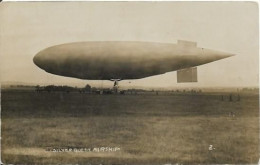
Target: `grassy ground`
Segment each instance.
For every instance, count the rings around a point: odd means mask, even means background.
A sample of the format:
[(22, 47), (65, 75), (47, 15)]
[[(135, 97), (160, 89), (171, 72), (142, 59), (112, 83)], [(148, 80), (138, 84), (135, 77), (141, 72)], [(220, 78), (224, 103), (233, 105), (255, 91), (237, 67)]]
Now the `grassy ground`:
[[(223, 102), (219, 95), (167, 95), (91, 95), (75, 93), (46, 93), (2, 91), (2, 162), (7, 163), (33, 164), (38, 163), (52, 164), (77, 163), (84, 164), (88, 163), (95, 164), (155, 164), (178, 163), (197, 163), (218, 164), (257, 163), (259, 156), (258, 146), (259, 128), (258, 95), (240, 95), (241, 100), (230, 102), (227, 97)], [(45, 148), (83, 147), (90, 148), (103, 147), (119, 147), (121, 151), (113, 152), (48, 152)], [(215, 149), (209, 150), (210, 145)], [(235, 116), (230, 116), (231, 111)]]

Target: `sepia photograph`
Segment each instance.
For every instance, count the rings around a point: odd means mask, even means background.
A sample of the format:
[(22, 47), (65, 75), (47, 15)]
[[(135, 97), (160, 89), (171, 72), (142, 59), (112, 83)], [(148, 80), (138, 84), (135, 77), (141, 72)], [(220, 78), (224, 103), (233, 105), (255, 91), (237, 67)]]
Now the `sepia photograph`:
[(251, 1), (120, 1), (48, 1), (29, 2), (0, 2), (0, 48), (1, 118), (1, 164), (76, 164), (101, 165), (160, 165), (183, 164), (258, 164), (259, 160), (259, 7), (257, 2)]

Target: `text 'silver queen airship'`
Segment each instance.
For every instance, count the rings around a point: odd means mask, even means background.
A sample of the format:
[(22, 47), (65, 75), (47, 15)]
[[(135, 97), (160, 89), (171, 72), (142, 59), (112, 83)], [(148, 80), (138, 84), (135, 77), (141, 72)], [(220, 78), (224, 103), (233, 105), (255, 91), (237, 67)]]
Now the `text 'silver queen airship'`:
[(138, 79), (173, 71), (177, 71), (177, 82), (197, 82), (197, 66), (232, 56), (232, 54), (197, 47), (197, 43), (193, 42), (183, 41), (179, 40), (177, 44), (162, 43), (144, 42), (122, 41), (92, 42), (82, 42), (63, 44), (47, 48), (41, 51), (35, 56), (33, 60), (36, 65), (49, 73), (64, 76), (90, 80), (114, 80), (116, 81), (121, 80)]

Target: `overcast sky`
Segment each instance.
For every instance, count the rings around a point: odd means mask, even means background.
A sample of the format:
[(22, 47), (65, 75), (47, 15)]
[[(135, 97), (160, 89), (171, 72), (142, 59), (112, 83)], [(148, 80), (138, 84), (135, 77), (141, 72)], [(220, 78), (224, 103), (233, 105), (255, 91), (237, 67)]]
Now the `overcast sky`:
[(107, 81), (92, 81), (82, 80), (54, 75), (46, 72), (34, 65), (32, 60), (35, 54), (47, 47), (59, 44), (82, 41), (146, 41), (155, 42), (176, 43), (178, 39), (197, 42), (198, 46), (215, 50), (236, 54), (236, 56), (203, 65), (198, 67), (198, 83), (177, 83), (176, 72), (172, 72), (139, 80), (119, 82), (121, 86), (181, 87), (193, 86), (194, 87), (205, 87), (214, 86), (221, 87), (232, 86), (236, 87), (241, 86), (258, 86), (258, 28), (258, 8), (257, 3), (251, 2), (2, 2), (0, 5), (1, 38), (0, 43), (0, 74), (1, 82), (20, 82), (48, 84), (73, 84), (84, 85), (88, 83), (97, 87), (104, 86), (112, 86), (114, 83)]

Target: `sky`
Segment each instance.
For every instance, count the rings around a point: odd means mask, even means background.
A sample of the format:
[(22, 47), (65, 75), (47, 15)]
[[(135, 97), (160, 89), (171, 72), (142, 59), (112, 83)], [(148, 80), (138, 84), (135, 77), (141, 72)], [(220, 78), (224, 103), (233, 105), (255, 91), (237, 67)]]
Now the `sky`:
[(258, 86), (258, 70), (259, 60), (258, 61), (259, 48), (258, 4), (254, 2), (1, 2), (0, 7), (0, 82), (19, 82), (41, 84), (49, 84), (74, 85), (83, 86), (87, 84), (98, 87), (112, 87), (113, 82), (107, 81), (95, 81), (83, 80), (55, 75), (46, 72), (36, 66), (31, 59), (40, 51), (51, 46), (66, 43), (88, 41), (143, 41), (169, 43), (175, 43), (179, 40), (184, 40), (197, 42), (197, 46), (229, 53), (235, 54), (235, 56), (203, 65), (198, 67), (198, 83), (177, 83), (176, 72), (177, 71), (138, 80), (124, 81), (119, 82), (121, 87), (226, 87), (231, 87)]

